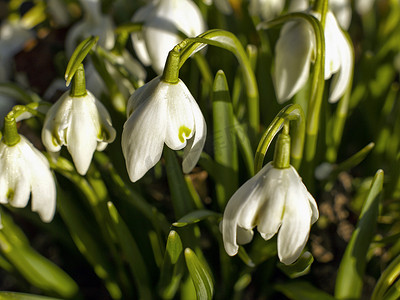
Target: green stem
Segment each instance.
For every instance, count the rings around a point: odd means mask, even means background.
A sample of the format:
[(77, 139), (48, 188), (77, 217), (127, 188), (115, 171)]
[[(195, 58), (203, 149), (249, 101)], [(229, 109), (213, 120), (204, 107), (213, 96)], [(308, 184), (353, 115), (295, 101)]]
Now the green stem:
[(290, 137), (288, 129), (289, 127), (288, 123), (285, 123), (283, 129), (283, 133), (279, 134), (278, 138), (276, 142), (274, 155), (273, 162), (274, 167), (280, 169), (285, 169), (290, 167)]
[[(291, 145), (291, 154), (292, 164), (295, 168), (299, 168), (302, 158), (304, 141), (305, 123), (304, 114), (300, 105), (296, 104), (290, 104), (280, 111), (264, 133), (256, 151), (254, 163), (256, 173), (261, 170), (263, 162), (270, 144), (275, 136), (286, 123), (290, 121), (295, 121), (292, 128), (293, 143)], [(288, 132), (288, 128), (284, 129), (284, 134)]]
[(12, 110), (5, 118), (4, 127), (4, 142), (7, 146), (11, 147), (14, 146), (19, 143), (20, 139), (21, 139), (18, 133), (17, 128), (16, 121), (14, 117)]
[(179, 73), (180, 65), (179, 67), (180, 59), (180, 44), (179, 44), (173, 48), (174, 49), (169, 52), (166, 62), (162, 76), (162, 81), (166, 82), (170, 84), (177, 84), (179, 80)]
[(73, 78), (72, 83), (70, 94), (70, 96), (75, 98), (82, 97), (86, 96), (87, 94), (84, 68), (82, 64), (80, 64)]
[(247, 97), (250, 104), (248, 108), (248, 117), (251, 129), (254, 133), (258, 133), (259, 129), (259, 97), (257, 83), (251, 64), (245, 50), (235, 35), (230, 32), (217, 29), (210, 30), (194, 38), (187, 38), (173, 49), (178, 51), (180, 56), (179, 68), (183, 65), (188, 58), (197, 50), (205, 45), (211, 45), (228, 50), (234, 54), (242, 68), (244, 77), (244, 82), (246, 87)]
[(320, 21), (322, 25), (323, 29), (325, 27), (325, 23), (326, 15), (328, 8), (328, 1), (326, 0), (316, 0), (314, 4), (313, 10), (322, 16)]

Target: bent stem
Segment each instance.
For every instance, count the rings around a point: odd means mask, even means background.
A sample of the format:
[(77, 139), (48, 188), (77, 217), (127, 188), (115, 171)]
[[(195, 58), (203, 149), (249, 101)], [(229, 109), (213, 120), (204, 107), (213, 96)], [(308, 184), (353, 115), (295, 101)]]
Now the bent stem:
[[(193, 53), (198, 51), (206, 45), (211, 45), (228, 50), (229, 51), (234, 54), (243, 70), (244, 80), (246, 88), (246, 92), (248, 101), (248, 117), (250, 126), (255, 135), (257, 134), (259, 129), (259, 98), (257, 82), (246, 52), (240, 42), (235, 35), (230, 32), (224, 30), (214, 29), (205, 32), (194, 38), (187, 38), (177, 45), (174, 48), (171, 52), (176, 52), (179, 56), (179, 69)], [(168, 67), (168, 60), (164, 72)]]
[(291, 164), (297, 169), (300, 165), (302, 159), (304, 142), (305, 128), (305, 122), (304, 113), (300, 105), (296, 104), (290, 104), (281, 110), (264, 133), (257, 148), (254, 162), (255, 174), (261, 169), (268, 149), (274, 137), (285, 124), (291, 121), (294, 121), (292, 128), (291, 126), (292, 131), (291, 156)]

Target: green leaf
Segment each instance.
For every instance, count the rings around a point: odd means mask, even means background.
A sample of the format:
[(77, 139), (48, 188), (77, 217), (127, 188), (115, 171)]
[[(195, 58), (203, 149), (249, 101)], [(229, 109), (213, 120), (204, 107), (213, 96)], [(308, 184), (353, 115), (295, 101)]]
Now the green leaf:
[[(384, 295), (388, 290), (393, 283), (399, 278), (400, 274), (400, 255), (398, 255), (389, 265), (382, 273), (378, 281), (375, 286), (371, 299), (374, 300), (384, 299)], [(400, 297), (400, 291), (398, 291), (398, 297)]]
[(71, 57), (67, 66), (65, 74), (66, 86), (69, 86), (70, 83), (77, 70), (80, 65), (92, 48), (97, 42), (99, 38), (98, 36), (94, 37), (90, 37), (82, 41), (77, 47), (74, 51)]
[(379, 212), (379, 207), (380, 199), (383, 183), (384, 174), (382, 170), (378, 170), (371, 185), (369, 192), (362, 209), (357, 226), (353, 233), (340, 264), (336, 281), (335, 292), (335, 297), (338, 299), (360, 299), (363, 285), (363, 279), (366, 266), (366, 256), (375, 231), (376, 223)]
[(184, 252), (186, 263), (192, 280), (195, 287), (197, 298), (199, 300), (205, 300), (212, 299), (213, 293), (214, 292), (213, 281), (207, 267), (203, 265), (194, 252), (190, 248), (186, 248)]
[(221, 209), (225, 208), (226, 203), (238, 188), (238, 158), (235, 129), (233, 109), (228, 86), (224, 72), (220, 70), (217, 73), (214, 80), (212, 97), (213, 105), (213, 119), (214, 141), (214, 157), (216, 164), (215, 176), (216, 184), (216, 193), (218, 204)]
[(176, 231), (171, 230), (171, 231), (168, 237), (164, 259), (161, 267), (161, 271), (160, 280), (158, 285), (159, 295), (164, 299), (172, 299), (175, 295), (179, 287), (180, 282), (183, 275), (183, 258), (182, 254), (183, 250), (182, 243), (180, 237)]
[(112, 202), (108, 202), (108, 208), (118, 241), (121, 247), (123, 256), (125, 257), (128, 262), (131, 271), (134, 277), (137, 288), (141, 299), (152, 299), (152, 292), (150, 288), (150, 281), (146, 266), (144, 263), (144, 260), (137, 244), (124, 221), (122, 219)]
[(170, 190), (172, 203), (176, 217), (179, 218), (194, 210), (195, 209), (195, 205), (183, 174), (181, 166), (179, 165), (175, 154), (172, 150), (167, 147), (164, 147), (164, 155), (166, 164), (166, 168), (168, 183)]
[(309, 252), (304, 252), (299, 258), (297, 261), (290, 265), (286, 265), (282, 263), (278, 263), (278, 268), (282, 271), (289, 277), (293, 279), (308, 274), (310, 270), (311, 264), (313, 263), (314, 259), (311, 253)]
[(196, 210), (184, 216), (177, 221), (172, 224), (173, 226), (178, 227), (182, 227), (199, 222), (210, 217), (220, 217), (222, 216), (218, 213), (208, 210)]
[(70, 298), (78, 293), (78, 286), (72, 278), (60, 268), (52, 262), (38, 253), (30, 245), (23, 232), (15, 225), (10, 217), (3, 214), (2, 218), (3, 228), (0, 232), (0, 250), (4, 256), (27, 281), (34, 286), (44, 291), (58, 295), (64, 298)]
[(290, 299), (297, 300), (335, 300), (335, 298), (323, 291), (315, 287), (311, 283), (304, 281), (290, 281), (283, 284), (279, 284), (275, 285), (275, 289), (281, 292)]
[(0, 292), (0, 300), (62, 300), (58, 298), (47, 297), (38, 295), (37, 295), (21, 293), (11, 292)]

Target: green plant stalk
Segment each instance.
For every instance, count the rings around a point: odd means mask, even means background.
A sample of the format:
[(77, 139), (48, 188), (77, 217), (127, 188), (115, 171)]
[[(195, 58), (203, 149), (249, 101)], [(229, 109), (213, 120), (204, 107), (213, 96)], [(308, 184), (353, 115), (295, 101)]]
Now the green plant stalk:
[(248, 102), (248, 117), (250, 126), (255, 135), (259, 130), (259, 125), (260, 121), (259, 110), (259, 99), (257, 83), (251, 64), (245, 50), (235, 35), (230, 32), (223, 30), (214, 29), (205, 32), (194, 38), (188, 38), (184, 40), (171, 51), (176, 51), (180, 53), (180, 59), (179, 68), (183, 65), (188, 58), (192, 55), (192, 53), (205, 45), (211, 45), (228, 50), (235, 55), (242, 69), (244, 77), (244, 82), (246, 87), (246, 91)]
[(304, 140), (305, 125), (305, 121), (302, 109), (298, 104), (290, 104), (281, 110), (271, 123), (264, 133), (258, 145), (255, 156), (254, 163), (254, 169), (256, 174), (261, 169), (270, 144), (275, 136), (284, 125), (284, 122), (295, 121), (291, 130), (292, 134), (291, 157), (291, 164), (296, 168), (298, 168), (302, 160)]
[(382, 191), (384, 175), (383, 170), (378, 170), (373, 179), (370, 190), (364, 204), (355, 230), (353, 233), (340, 264), (336, 280), (335, 291), (335, 299), (359, 299), (361, 296), (363, 284), (363, 279), (366, 266), (366, 255), (375, 231), (376, 224), (379, 213), (380, 196)]

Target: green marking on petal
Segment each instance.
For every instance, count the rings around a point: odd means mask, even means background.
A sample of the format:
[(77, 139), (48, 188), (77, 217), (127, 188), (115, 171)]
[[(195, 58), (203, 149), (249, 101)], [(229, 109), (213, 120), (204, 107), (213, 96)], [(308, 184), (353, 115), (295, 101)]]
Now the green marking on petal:
[(191, 129), (187, 128), (186, 126), (182, 125), (181, 127), (180, 125), (179, 131), (179, 135), (178, 133), (179, 139), (182, 143), (186, 140), (185, 139), (183, 135), (183, 134), (187, 137), (185, 138), (189, 137), (190, 133), (191, 133)]
[(13, 201), (14, 195), (15, 194), (13, 189), (9, 189), (6, 195), (6, 198), (11, 201), (12, 199)]

